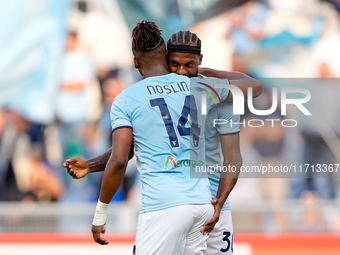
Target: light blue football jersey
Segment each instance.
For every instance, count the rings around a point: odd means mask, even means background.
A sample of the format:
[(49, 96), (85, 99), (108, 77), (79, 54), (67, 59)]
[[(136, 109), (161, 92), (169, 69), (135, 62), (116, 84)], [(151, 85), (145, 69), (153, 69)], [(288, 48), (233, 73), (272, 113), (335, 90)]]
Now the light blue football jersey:
[[(198, 150), (197, 155), (204, 155), (205, 146), (204, 137), (205, 119), (195, 115), (191, 108), (196, 102), (200, 104), (200, 98), (190, 94), (190, 89), (195, 85), (195, 80), (172, 73), (164, 76), (149, 77), (129, 87), (116, 97), (111, 108), (111, 122), (113, 131), (119, 128), (128, 127), (133, 129), (134, 151), (137, 158), (137, 167), (139, 171), (142, 185), (142, 202), (141, 213), (155, 211), (186, 204), (209, 204), (211, 200), (210, 186), (208, 178), (190, 178), (191, 150)], [(195, 129), (200, 131), (199, 136), (193, 139), (189, 128), (195, 121), (197, 125)], [(227, 80), (212, 79), (207, 81), (212, 88), (217, 84), (227, 84)], [(229, 93), (229, 89), (216, 89), (221, 99), (225, 100)], [(208, 110), (214, 105), (213, 101), (208, 99), (207, 104)]]
[[(216, 169), (218, 168), (215, 166), (223, 166), (223, 160), (221, 149), (220, 139), (220, 135), (228, 135), (235, 134), (240, 132), (239, 125), (234, 123), (240, 123), (240, 115), (233, 115), (233, 107), (232, 103), (227, 103), (223, 102), (222, 106), (218, 105), (210, 110), (206, 119), (205, 134), (205, 139), (206, 167), (212, 166)], [(216, 171), (212, 173), (208, 171), (208, 176), (210, 184), (211, 193), (213, 198), (216, 197), (217, 192), (219, 184), (221, 172)], [(222, 119), (228, 121), (226, 124), (216, 124), (214, 128), (214, 119)], [(222, 209), (223, 210), (230, 210), (229, 198), (227, 199)], [(225, 123), (221, 121), (220, 121), (220, 123)]]

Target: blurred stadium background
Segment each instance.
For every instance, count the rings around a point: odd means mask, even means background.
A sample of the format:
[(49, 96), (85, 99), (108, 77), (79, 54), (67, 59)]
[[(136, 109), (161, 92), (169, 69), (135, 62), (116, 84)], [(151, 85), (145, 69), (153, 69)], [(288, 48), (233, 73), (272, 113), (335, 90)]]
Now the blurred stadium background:
[[(0, 254), (8, 255), (29, 254), (131, 254), (140, 202), (140, 186), (135, 161), (131, 160), (123, 183), (109, 210), (107, 234), (110, 244), (105, 247), (93, 243), (90, 230), (101, 181), (101, 173), (91, 174), (80, 180), (73, 180), (62, 167), (64, 159), (75, 156), (89, 158), (98, 155), (110, 147), (110, 107), (116, 95), (142, 77), (133, 67), (130, 34), (132, 28), (143, 19), (155, 21), (163, 31), (164, 40), (179, 30), (191, 29), (202, 39), (203, 66), (219, 69), (245, 72), (255, 78), (308, 78), (314, 81), (318, 78), (332, 78), (337, 82), (320, 87), (318, 82), (311, 82), (309, 89), (313, 98), (310, 108), (318, 109), (321, 126), (300, 117), (292, 108), (287, 116), (300, 120), (297, 128), (287, 129), (279, 125), (272, 129), (268, 124), (256, 129), (247, 127), (241, 129), (241, 142), (244, 165), (339, 163), (340, 155), (339, 91), (340, 63), (340, 0), (265, 0), (259, 1), (227, 0), (12, 0), (0, 2), (0, 161)], [(307, 172), (296, 178), (240, 178), (230, 196), (235, 234), (234, 255), (297, 254), (340, 254), (340, 181), (331, 173), (325, 178), (313, 178), (313, 173)], [(257, 108), (268, 109), (271, 104), (271, 87), (264, 81), (265, 91), (254, 103)], [(272, 116), (281, 119), (279, 108)]]

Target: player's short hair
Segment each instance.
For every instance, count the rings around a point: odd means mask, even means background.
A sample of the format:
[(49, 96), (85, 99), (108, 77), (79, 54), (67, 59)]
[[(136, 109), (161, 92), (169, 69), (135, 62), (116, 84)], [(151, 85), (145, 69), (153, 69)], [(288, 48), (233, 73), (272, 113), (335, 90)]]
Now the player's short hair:
[(167, 48), (169, 52), (176, 52), (183, 53), (196, 54), (200, 55), (201, 53), (201, 41), (198, 36), (194, 33), (193, 33), (188, 30), (184, 31), (180, 31), (172, 35), (167, 42)]
[(142, 22), (138, 23), (132, 32), (132, 50), (135, 52), (143, 52), (141, 53), (151, 52), (163, 46), (165, 47), (165, 45), (164, 41), (162, 37), (161, 31), (158, 27), (155, 22), (143, 20)]

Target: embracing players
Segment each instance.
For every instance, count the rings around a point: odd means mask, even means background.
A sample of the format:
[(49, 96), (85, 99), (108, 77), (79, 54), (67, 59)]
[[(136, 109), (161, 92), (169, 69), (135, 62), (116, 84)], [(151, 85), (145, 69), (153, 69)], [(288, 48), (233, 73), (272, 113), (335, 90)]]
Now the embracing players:
[[(120, 94), (115, 101), (112, 108), (113, 134), (113, 150), (104, 176), (100, 199), (105, 204), (99, 204), (96, 216), (101, 224), (104, 209), (110, 201), (115, 188), (105, 188), (119, 185), (124, 172), (132, 139), (132, 127), (135, 151), (143, 185), (143, 204), (138, 223), (136, 242), (136, 254), (181, 254), (185, 251), (196, 254), (204, 250), (204, 235), (197, 235), (204, 222), (208, 220), (209, 208), (205, 208), (207, 198), (202, 195), (206, 191), (207, 183), (199, 179), (191, 179), (185, 174), (189, 170), (174, 168), (170, 171), (163, 172), (165, 159), (170, 155), (178, 159), (183, 158), (190, 146), (190, 142), (185, 125), (176, 129), (177, 120), (183, 117), (183, 113), (189, 93), (184, 90), (181, 96), (171, 93), (150, 98), (150, 88), (144, 96), (143, 92), (146, 86), (163, 84), (168, 85), (184, 82), (188, 85), (188, 80), (182, 76), (167, 75), (166, 67), (164, 63), (162, 40), (156, 26), (149, 22), (142, 22), (135, 29), (133, 35), (133, 47), (135, 58), (135, 65), (146, 79), (132, 86)], [(228, 119), (232, 118), (235, 123), (240, 117), (232, 115), (232, 106), (227, 104), (212, 109), (209, 113), (206, 123), (206, 156), (205, 160), (207, 165), (221, 164), (219, 138), (221, 141), (224, 163), (241, 167), (241, 157), (239, 152), (238, 127), (222, 126), (213, 128), (211, 118)], [(210, 232), (218, 220), (220, 209), (222, 212), (221, 217), (210, 237), (208, 243), (208, 254), (224, 254), (232, 252), (232, 229), (230, 209), (229, 204), (224, 202), (237, 180), (237, 176), (226, 175), (222, 180), (218, 174), (209, 176), (212, 197), (218, 197), (214, 199), (215, 215), (206, 225), (206, 231)], [(174, 34), (168, 41), (169, 59), (169, 67), (172, 72), (193, 77), (198, 75), (198, 66), (203, 58), (200, 52), (200, 41), (195, 34), (186, 31)], [(102, 170), (106, 163), (110, 154), (109, 150), (98, 158), (89, 160), (89, 165), (84, 161), (78, 158), (67, 160), (65, 165), (68, 169), (69, 174), (76, 178), (80, 178), (91, 172)], [(247, 87), (253, 87), (255, 96), (261, 92), (262, 88), (260, 83), (241, 73), (229, 72), (217, 72), (206, 68), (202, 73), (211, 76), (220, 76), (231, 79), (232, 84), (238, 86), (244, 91)], [(175, 223), (177, 217), (183, 217), (182, 213), (187, 214), (187, 232), (177, 228)], [(98, 242), (106, 243), (99, 235), (102, 225), (95, 227), (94, 236)], [(152, 126), (157, 126), (158, 130), (154, 130), (145, 121), (152, 116)], [(203, 209), (199, 209), (201, 217), (193, 217), (200, 203)], [(162, 240), (152, 240), (156, 237), (162, 236)], [(179, 190), (172, 189), (171, 184), (176, 186)], [(188, 116), (184, 116), (184, 121), (188, 121)], [(154, 222), (158, 222), (157, 226), (153, 226)], [(220, 138), (217, 131), (221, 133)], [(166, 221), (161, 220), (166, 217)]]

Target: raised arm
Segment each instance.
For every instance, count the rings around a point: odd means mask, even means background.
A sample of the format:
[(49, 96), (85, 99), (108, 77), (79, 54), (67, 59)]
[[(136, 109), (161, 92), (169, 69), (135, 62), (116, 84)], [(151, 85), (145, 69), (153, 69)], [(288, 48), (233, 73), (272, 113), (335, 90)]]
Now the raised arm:
[(115, 130), (112, 134), (112, 144), (116, 145), (112, 149), (111, 155), (105, 169), (102, 182), (99, 200), (97, 206), (92, 226), (92, 232), (94, 240), (98, 243), (103, 245), (108, 244), (107, 240), (103, 239), (100, 234), (105, 232), (104, 227), (106, 223), (106, 210), (108, 205), (117, 191), (122, 181), (129, 159), (129, 154), (131, 146), (132, 140), (132, 129), (128, 128), (122, 128)]
[[(263, 90), (262, 84), (261, 82), (257, 80), (252, 78), (244, 73), (238, 72), (221, 71), (208, 68), (199, 68), (199, 73), (209, 77), (214, 77), (224, 79), (228, 79), (231, 83), (231, 84), (236, 86), (241, 89), (244, 95), (245, 99), (247, 98), (248, 92), (247, 88), (249, 87), (252, 88), (253, 94), (252, 93), (253, 98), (260, 96)], [(230, 93), (228, 99), (228, 100), (232, 100), (232, 93)]]

